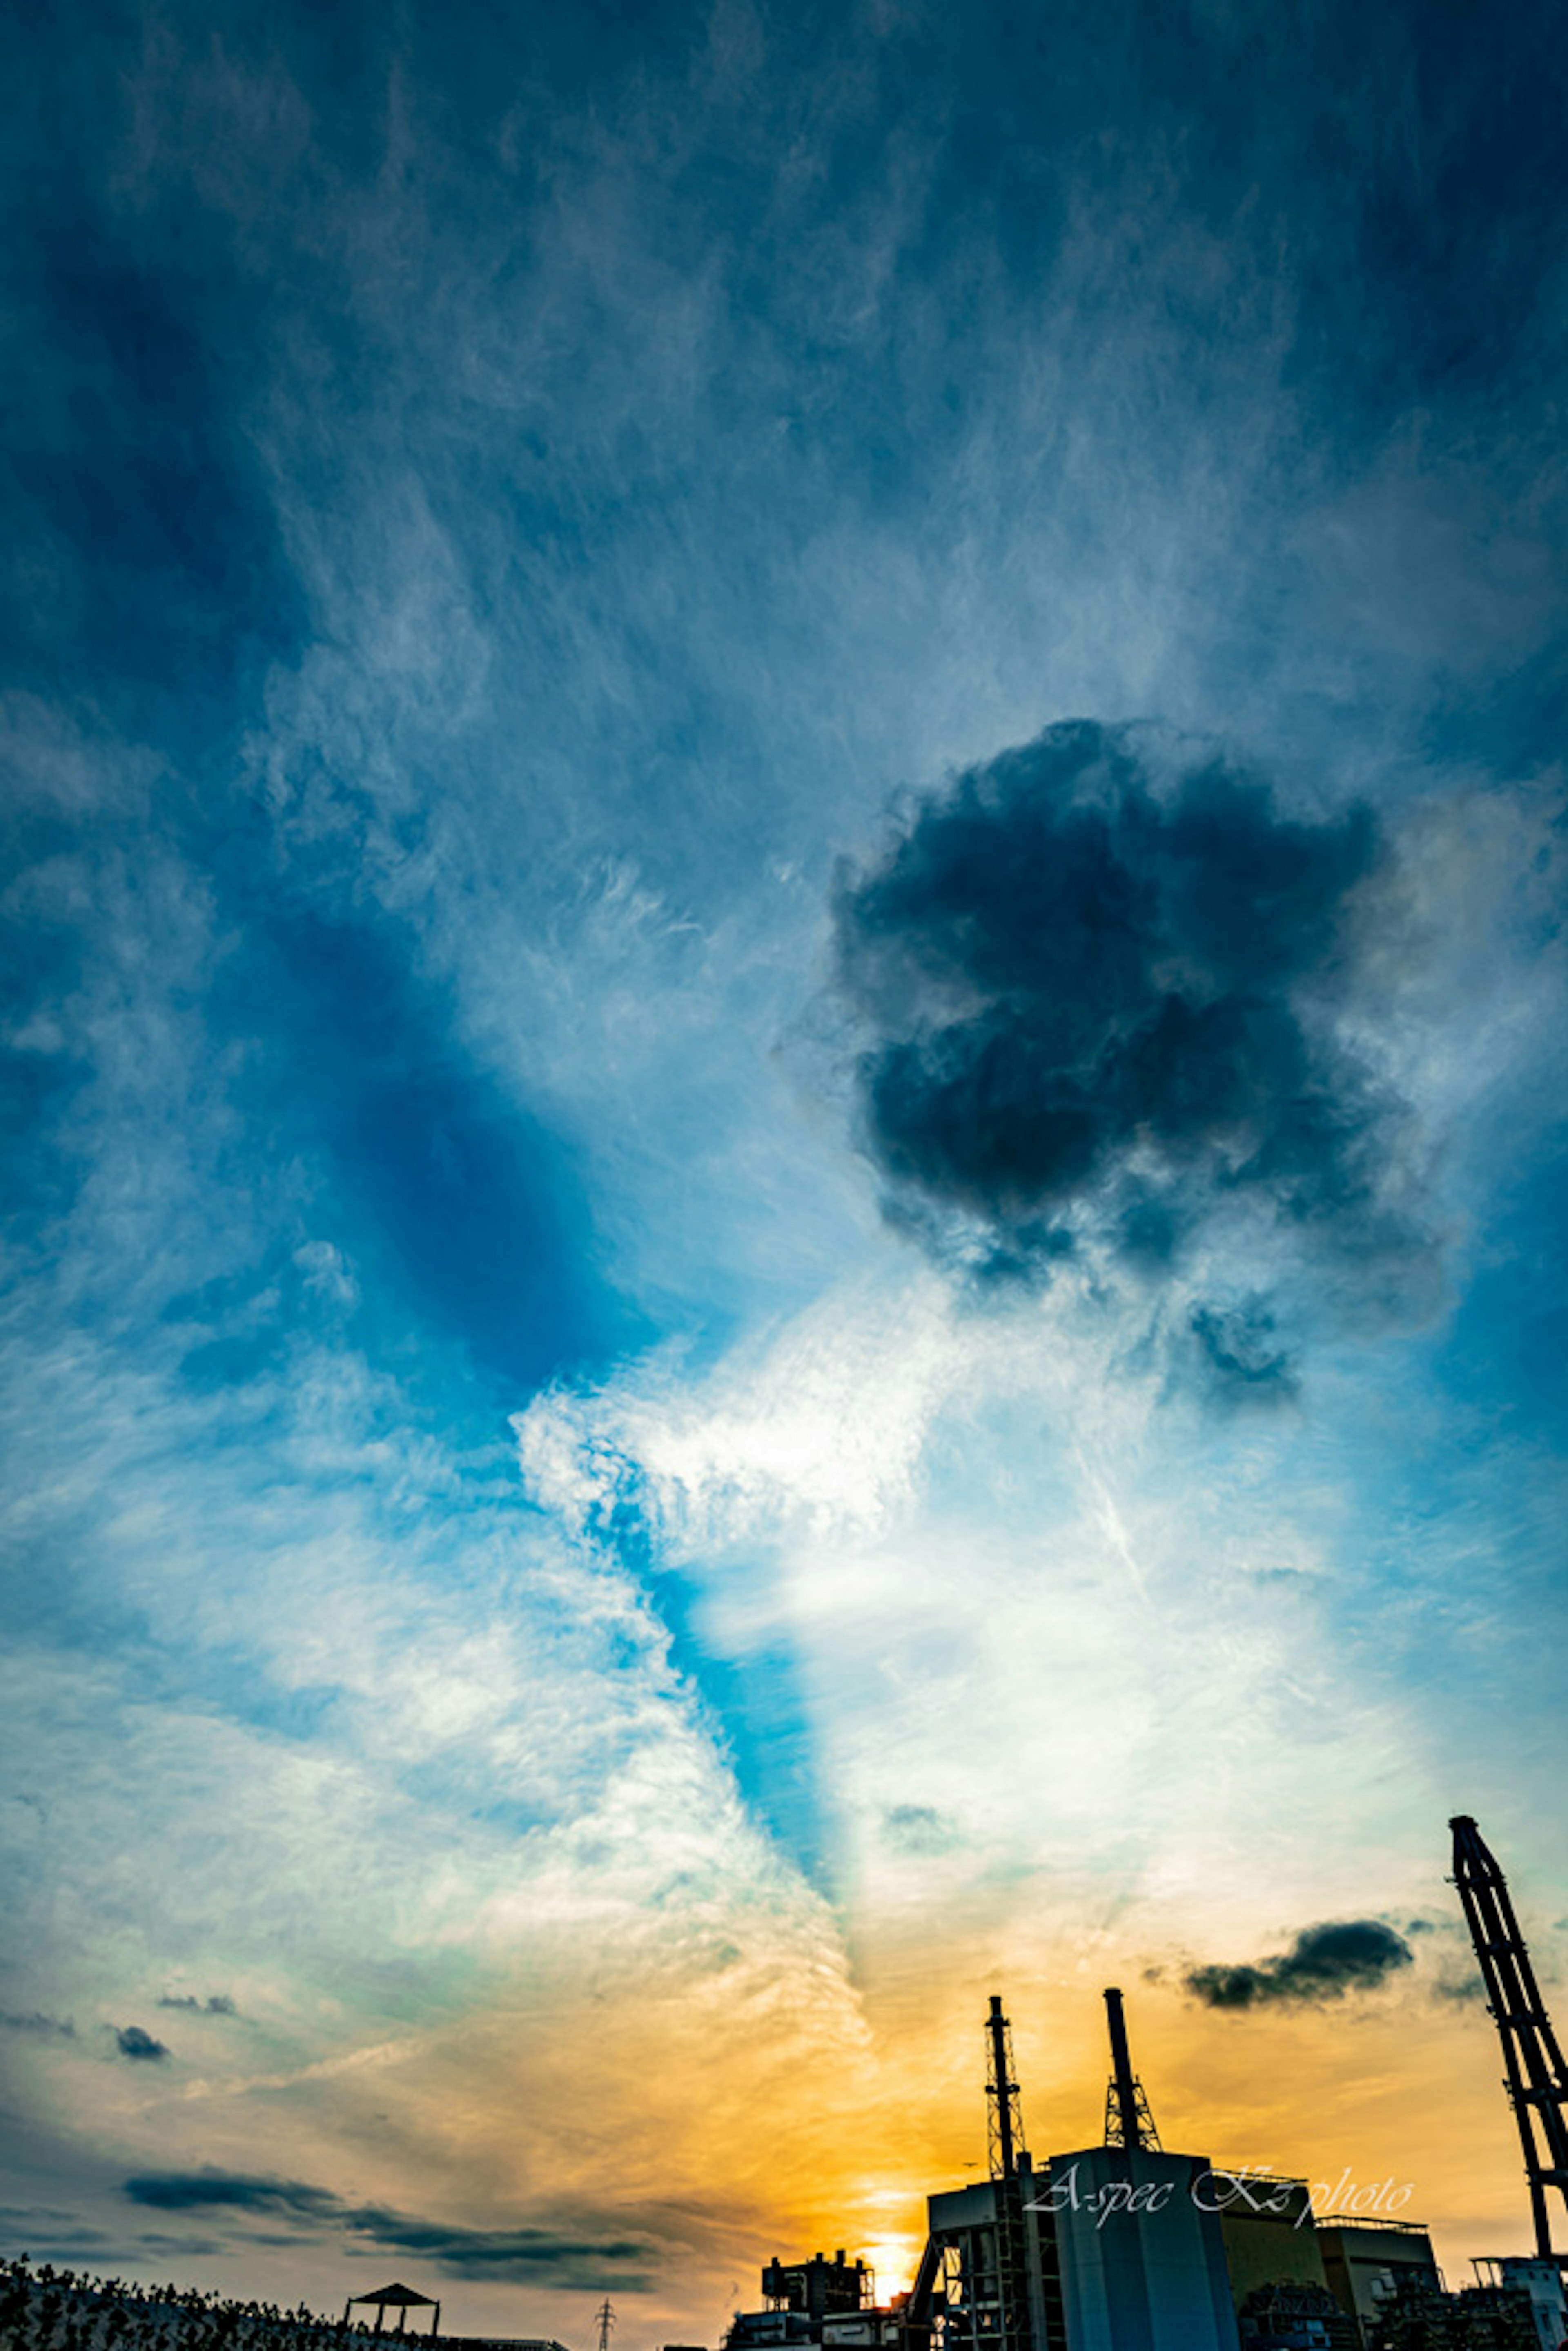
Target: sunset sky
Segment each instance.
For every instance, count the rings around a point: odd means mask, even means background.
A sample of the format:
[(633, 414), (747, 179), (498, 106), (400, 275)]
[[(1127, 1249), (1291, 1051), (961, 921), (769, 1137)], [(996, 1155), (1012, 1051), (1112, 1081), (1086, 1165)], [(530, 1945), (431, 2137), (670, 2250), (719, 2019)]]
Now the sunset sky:
[(1472, 1812), (1505, 1865), (1559, 2022), (1568, 2022), (1564, 817), (1568, 40), (1558, 7), (1183, 0), (357, 5), (128, 4), (26, 11), (9, 78), (4, 549), (5, 1618), (0, 1648), (0, 2251), (324, 2306), (396, 2275), (443, 2297), (450, 2325), (588, 2342), (609, 2294), (621, 2351), (716, 2341), (768, 2258), (845, 2247), (906, 2283), (929, 2192), (983, 2171), (986, 1997), (1006, 1997), (1037, 2158), (1101, 2135), (1104, 1985), (1118, 1981), (1166, 2146), (1339, 2180), (1406, 2183), (1450, 2273), (1528, 2241), (1518, 2153), (1448, 1870), (1449, 1813)]

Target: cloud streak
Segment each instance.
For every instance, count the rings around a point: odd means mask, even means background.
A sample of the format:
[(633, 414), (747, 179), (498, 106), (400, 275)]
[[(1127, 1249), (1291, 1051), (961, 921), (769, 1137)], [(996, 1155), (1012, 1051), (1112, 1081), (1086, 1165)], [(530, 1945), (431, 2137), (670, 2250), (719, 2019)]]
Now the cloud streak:
[(222, 2212), (293, 2221), (309, 2230), (339, 2230), (392, 2250), (419, 2253), (453, 2276), (590, 2288), (606, 2273), (629, 2293), (646, 2287), (656, 2263), (653, 2242), (632, 2235), (571, 2236), (536, 2227), (479, 2230), (420, 2219), (381, 2205), (350, 2203), (330, 2190), (298, 2180), (211, 2170), (140, 2174), (124, 2181), (124, 2194), (139, 2206), (163, 2212)]

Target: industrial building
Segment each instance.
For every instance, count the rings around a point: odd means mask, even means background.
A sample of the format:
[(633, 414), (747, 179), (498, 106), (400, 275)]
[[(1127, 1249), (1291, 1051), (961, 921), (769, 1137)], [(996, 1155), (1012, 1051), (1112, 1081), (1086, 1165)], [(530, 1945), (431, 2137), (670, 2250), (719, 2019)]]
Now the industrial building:
[[(883, 2309), (859, 2307), (857, 2339), (915, 2351), (1240, 2351), (1222, 2214), (1237, 2198), (1223, 2186), (1218, 2198), (1202, 2192), (1206, 2179), (1236, 2185), (1234, 2175), (1215, 2175), (1205, 2157), (1163, 2151), (1128, 2053), (1121, 1994), (1107, 1993), (1113, 2062), (1104, 2142), (1054, 2157), (1038, 2172), (1025, 2145), (1009, 2029), (999, 1997), (992, 1997), (987, 2028), (989, 2179), (928, 2198), (926, 2249), (911, 2294)], [(834, 2323), (849, 2315), (860, 2267), (836, 2262), (768, 2266), (761, 2281), (770, 2307), (736, 2318), (727, 2351), (779, 2344), (844, 2342)], [(1258, 2232), (1235, 2223), (1239, 2242), (1255, 2243)]]
[(1257, 2290), (1270, 2286), (1327, 2291), (1327, 2280), (1308, 2185), (1304, 2179), (1248, 2169), (1230, 2172), (1218, 2169), (1206, 2193), (1219, 2208), (1220, 2232), (1231, 2290), (1238, 2308)]
[(1122, 1992), (1105, 1991), (1111, 2064), (1103, 2141), (1033, 2161), (1026, 2144), (1009, 2022), (995, 1995), (986, 2022), (988, 2178), (928, 2196), (926, 2245), (911, 2291), (879, 2306), (869, 2270), (842, 2253), (763, 2271), (764, 2310), (736, 2316), (726, 2351), (802, 2345), (880, 2351), (1568, 2351), (1568, 2297), (1547, 2222), (1547, 2189), (1568, 2196), (1568, 2079), (1500, 1869), (1469, 1815), (1453, 1820), (1455, 1877), (1503, 2047), (1507, 2083), (1522, 2144), (1536, 2238), (1534, 2253), (1477, 2262), (1477, 2283), (1450, 2292), (1439, 2273), (1427, 2230), (1406, 2220), (1314, 2213), (1304, 2180), (1211, 2165), (1207, 2156), (1165, 2150), (1131, 2059)]
[(1523, 2295), (1528, 2303), (1534, 2332), (1531, 2351), (1559, 2351), (1563, 2339), (1564, 2291), (1563, 2271), (1558, 2262), (1533, 2256), (1478, 2257), (1473, 2263), (1480, 2288)]
[(1135, 2147), (1103, 2147), (1053, 2158), (1049, 2170), (1053, 2193), (1069, 2181), (1071, 2191), (1056, 2210), (1055, 2223), (1067, 2340), (1071, 2351), (1238, 2351), (1239, 2335), (1218, 2214), (1204, 2202), (1203, 2184), (1211, 2168), (1207, 2158)]
[(885, 2341), (887, 2314), (875, 2307), (874, 2277), (863, 2261), (849, 2262), (841, 2248), (831, 2262), (820, 2252), (808, 2261), (787, 2265), (776, 2257), (761, 2273), (764, 2309), (737, 2316), (727, 2338), (731, 2351), (760, 2351), (760, 2347), (803, 2344), (840, 2346), (877, 2346)]
[(1407, 2285), (1431, 2292), (1442, 2292), (1442, 2283), (1428, 2233), (1424, 2227), (1397, 2220), (1336, 2216), (1323, 2219), (1316, 2231), (1327, 2281), (1337, 2301), (1356, 2318), (1364, 2334), (1399, 2288)]

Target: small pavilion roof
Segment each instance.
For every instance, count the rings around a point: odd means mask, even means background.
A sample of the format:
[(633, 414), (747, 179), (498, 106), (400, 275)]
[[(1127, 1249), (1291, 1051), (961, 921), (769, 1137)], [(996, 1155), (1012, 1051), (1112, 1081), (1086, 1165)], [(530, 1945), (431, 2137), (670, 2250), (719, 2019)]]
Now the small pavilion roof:
[(435, 2306), (435, 2298), (420, 2293), (398, 2282), (394, 2282), (383, 2287), (351, 2298), (351, 2304), (360, 2304), (401, 2306)]

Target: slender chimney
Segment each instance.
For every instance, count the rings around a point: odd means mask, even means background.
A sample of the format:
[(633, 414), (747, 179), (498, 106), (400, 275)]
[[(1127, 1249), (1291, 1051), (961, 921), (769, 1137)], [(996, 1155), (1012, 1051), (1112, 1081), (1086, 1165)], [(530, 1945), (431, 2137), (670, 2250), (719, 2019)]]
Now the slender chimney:
[(1122, 1994), (1118, 1988), (1107, 1988), (1103, 1994), (1107, 2009), (1113, 2066), (1112, 2086), (1114, 2107), (1120, 2117), (1122, 2144), (1130, 2148), (1139, 2147), (1144, 2137), (1128, 2044)]
[(1018, 2085), (1009, 2079), (1007, 2038), (1008, 2026), (1000, 1996), (990, 1996), (988, 2028), (991, 2042), (992, 2073), (991, 2091), (997, 2140), (997, 2176), (1005, 2179), (1012, 2178), (1016, 2165), (1012, 2129), (1012, 2100)]

